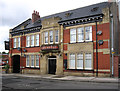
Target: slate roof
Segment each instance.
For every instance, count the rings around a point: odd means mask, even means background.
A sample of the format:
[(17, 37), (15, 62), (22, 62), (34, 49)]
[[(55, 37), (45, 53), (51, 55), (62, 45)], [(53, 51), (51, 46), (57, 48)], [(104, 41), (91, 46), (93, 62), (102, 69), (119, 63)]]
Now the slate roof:
[[(70, 20), (82, 18), (92, 16), (98, 15), (102, 14), (102, 9), (109, 6), (110, 3), (108, 2), (104, 2), (100, 3), (92, 5), (87, 6), (80, 8), (75, 9), (63, 12), (50, 15), (49, 16), (41, 17), (40, 20), (39, 20), (34, 23), (33, 24), (31, 19), (29, 19), (17, 26), (18, 27), (13, 28), (13, 30), (17, 30), (15, 29), (19, 30), (21, 25), (26, 24), (26, 27), (24, 28), (30, 28), (34, 27), (41, 26), (41, 21), (43, 21), (45, 19), (53, 17), (60, 17), (61, 19), (59, 22), (67, 21)], [(66, 17), (66, 14), (70, 14), (70, 16)]]
[[(85, 17), (92, 16), (100, 14), (102, 14), (102, 9), (108, 6), (110, 4), (107, 2), (103, 2), (101, 3), (100, 3), (88, 6), (84, 7), (71, 10), (59, 13), (47, 16), (41, 18), (41, 20), (44, 20), (46, 18), (56, 17), (60, 17), (62, 19), (59, 21), (65, 21), (73, 19)], [(72, 13), (71, 16), (67, 17), (64, 15), (67, 13)], [(94, 12), (90, 11), (94, 8), (99, 8)]]

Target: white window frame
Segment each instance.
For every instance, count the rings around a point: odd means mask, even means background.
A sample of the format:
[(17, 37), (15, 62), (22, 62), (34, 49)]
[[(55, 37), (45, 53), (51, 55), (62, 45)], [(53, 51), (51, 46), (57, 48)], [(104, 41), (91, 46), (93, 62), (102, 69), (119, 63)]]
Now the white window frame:
[(17, 48), (16, 44), (17, 46), (17, 38), (14, 38), (13, 42), (14, 40), (14, 48)]
[[(26, 55), (26, 62), (26, 67), (30, 67), (30, 56), (28, 55)], [(27, 65), (28, 64), (27, 60), (28, 61), (29, 58), (29, 65)]]
[[(81, 28), (77, 28), (77, 42), (84, 42), (84, 31), (84, 27), (79, 27)], [(79, 37), (79, 35), (82, 35), (83, 37), (83, 39), (80, 40)], [(83, 28), (83, 31), (80, 31), (79, 33), (79, 29), (82, 30)]]
[[(69, 56), (69, 69), (75, 69), (75, 54), (73, 53), (72, 52)], [(71, 66), (71, 61), (74, 61), (74, 66)], [(70, 58), (73, 56), (74, 56), (74, 58)]]
[[(70, 38), (70, 43), (75, 43), (76, 42), (76, 28), (72, 28), (74, 29), (70, 29)], [(74, 36), (75, 40), (75, 41), (72, 41), (72, 37), (71, 36), (73, 36), (74, 34), (75, 38)], [(72, 33), (72, 31), (75, 31), (75, 33)]]
[[(31, 55), (31, 67), (34, 67), (35, 63), (35, 56), (33, 55)], [(32, 63), (32, 59), (33, 61), (33, 66)]]
[(30, 47), (30, 36), (26, 36), (26, 47)]
[[(49, 43), (52, 44), (53, 44), (53, 31), (49, 31)], [(51, 40), (51, 36), (52, 38), (52, 43)]]
[[(55, 30), (55, 43), (59, 43), (59, 34), (59, 30)], [(57, 35), (58, 37), (58, 42), (56, 42), (56, 37)], [(58, 34), (56, 35), (56, 32), (58, 32)]]
[[(86, 26), (85, 29), (85, 41), (92, 41), (92, 26)], [(89, 37), (89, 40), (86, 39), (87, 34), (86, 30), (87, 28), (91, 29), (89, 31), (89, 35), (88, 33)]]
[(34, 35), (31, 35), (31, 47), (34, 46)]
[[(92, 69), (92, 55), (91, 53), (85, 53), (85, 61), (84, 61), (86, 65), (86, 61), (90, 60), (91, 64), (90, 62), (91, 66), (91, 67), (86, 67), (86, 66), (85, 64), (84, 68), (90, 70)], [(87, 54), (90, 54), (91, 55), (91, 59), (86, 57)]]
[(20, 47), (20, 37), (18, 37), (18, 47)]
[(38, 46), (39, 46), (39, 34), (37, 34), (35, 38), (36, 40), (36, 41), (35, 45)]
[[(83, 53), (78, 53), (77, 56), (77, 67), (76, 65), (77, 69), (84, 69), (84, 57)], [(82, 67), (78, 67), (78, 62), (79, 60), (81, 64), (82, 63)], [(81, 58), (78, 57), (79, 55), (80, 57)], [(81, 62), (81, 61), (82, 61), (83, 62)]]
[[(34, 56), (36, 57), (36, 61), (35, 64), (36, 62), (36, 67), (39, 67), (39, 55)], [(37, 62), (38, 60), (38, 65), (37, 66)], [(37, 58), (38, 56), (38, 59)]]
[(42, 37), (41, 41), (42, 39), (42, 44), (44, 44), (44, 34), (43, 32), (41, 37)]
[[(48, 40), (49, 42), (48, 37), (48, 32), (44, 32), (44, 44), (48, 44)], [(47, 37), (47, 41), (46, 43), (46, 39)], [(46, 35), (47, 35), (47, 36), (46, 37)]]

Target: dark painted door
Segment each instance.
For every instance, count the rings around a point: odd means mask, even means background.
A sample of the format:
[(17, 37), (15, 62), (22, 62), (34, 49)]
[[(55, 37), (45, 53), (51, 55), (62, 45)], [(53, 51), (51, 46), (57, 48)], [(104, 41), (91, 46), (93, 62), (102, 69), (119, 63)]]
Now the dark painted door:
[(13, 73), (20, 73), (20, 56), (19, 55), (15, 55), (14, 57), (13, 55)]
[(56, 70), (56, 59), (49, 59), (49, 74), (55, 74)]

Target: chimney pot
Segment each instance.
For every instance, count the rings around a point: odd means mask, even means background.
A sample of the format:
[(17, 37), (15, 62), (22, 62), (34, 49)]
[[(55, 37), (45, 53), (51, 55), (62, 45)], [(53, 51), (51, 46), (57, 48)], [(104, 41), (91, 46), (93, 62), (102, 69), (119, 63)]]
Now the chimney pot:
[(34, 13), (32, 15), (32, 21), (33, 23), (38, 20), (40, 19), (40, 17), (39, 12), (38, 12), (34, 10)]

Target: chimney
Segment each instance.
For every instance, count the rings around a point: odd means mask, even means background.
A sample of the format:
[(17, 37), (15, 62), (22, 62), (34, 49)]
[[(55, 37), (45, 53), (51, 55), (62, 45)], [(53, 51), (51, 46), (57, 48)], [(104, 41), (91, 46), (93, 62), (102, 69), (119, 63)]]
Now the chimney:
[(34, 10), (32, 14), (32, 23), (33, 23), (38, 20), (40, 19), (40, 17), (39, 12), (38, 12)]
[(116, 2), (116, 0), (108, 0), (108, 2)]

